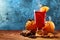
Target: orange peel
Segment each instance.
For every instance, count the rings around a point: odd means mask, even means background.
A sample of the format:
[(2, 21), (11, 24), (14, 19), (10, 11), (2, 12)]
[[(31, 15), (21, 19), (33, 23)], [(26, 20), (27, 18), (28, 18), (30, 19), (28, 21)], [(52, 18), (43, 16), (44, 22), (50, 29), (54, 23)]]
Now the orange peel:
[(49, 7), (48, 6), (42, 6), (40, 9), (41, 12), (45, 12), (43, 11), (47, 12), (49, 9)]

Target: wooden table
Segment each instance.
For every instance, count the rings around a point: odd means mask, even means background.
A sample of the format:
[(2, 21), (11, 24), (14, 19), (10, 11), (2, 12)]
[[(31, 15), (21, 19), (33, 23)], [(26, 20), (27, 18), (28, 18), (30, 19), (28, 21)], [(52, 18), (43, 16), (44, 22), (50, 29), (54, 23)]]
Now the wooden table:
[(60, 31), (56, 31), (59, 33), (55, 35), (59, 36), (57, 37), (59, 38), (45, 38), (39, 37), (34, 39), (32, 38), (25, 37), (21, 35), (20, 34), (21, 31), (16, 30), (18, 31), (8, 31), (0, 30), (0, 40), (60, 40)]

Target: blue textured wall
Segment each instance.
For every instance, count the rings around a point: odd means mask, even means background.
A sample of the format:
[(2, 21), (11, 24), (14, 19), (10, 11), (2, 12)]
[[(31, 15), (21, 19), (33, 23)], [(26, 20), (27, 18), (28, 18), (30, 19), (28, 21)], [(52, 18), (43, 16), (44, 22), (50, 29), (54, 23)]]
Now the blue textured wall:
[(34, 9), (37, 10), (39, 9), (39, 4), (44, 5), (46, 5), (50, 7), (50, 9), (47, 13), (47, 19), (48, 21), (48, 17), (51, 16), (52, 20), (55, 24), (56, 25), (56, 29), (60, 29), (60, 0), (0, 0), (0, 30), (20, 30), (24, 29), (25, 24), (26, 22), (29, 18), (32, 19), (34, 18), (33, 14), (34, 12), (33, 11)]

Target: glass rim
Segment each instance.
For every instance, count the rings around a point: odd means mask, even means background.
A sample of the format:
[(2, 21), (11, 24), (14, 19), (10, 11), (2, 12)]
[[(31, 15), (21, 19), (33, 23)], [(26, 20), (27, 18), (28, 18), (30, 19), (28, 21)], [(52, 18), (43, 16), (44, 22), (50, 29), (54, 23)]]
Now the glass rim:
[(34, 14), (35, 12), (39, 12), (43, 13), (43, 12), (38, 10), (34, 10)]

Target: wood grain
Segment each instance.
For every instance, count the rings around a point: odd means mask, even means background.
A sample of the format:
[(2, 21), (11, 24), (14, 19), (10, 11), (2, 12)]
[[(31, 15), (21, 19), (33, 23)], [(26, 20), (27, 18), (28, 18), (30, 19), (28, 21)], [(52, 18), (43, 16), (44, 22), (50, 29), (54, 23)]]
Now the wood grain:
[(38, 37), (34, 39), (33, 38), (25, 37), (21, 35), (20, 34), (21, 31), (17, 30), (13, 31), (8, 31), (0, 30), (0, 40), (60, 40), (60, 31), (57, 31), (56, 37), (57, 36), (59, 37), (57, 38), (46, 38)]

